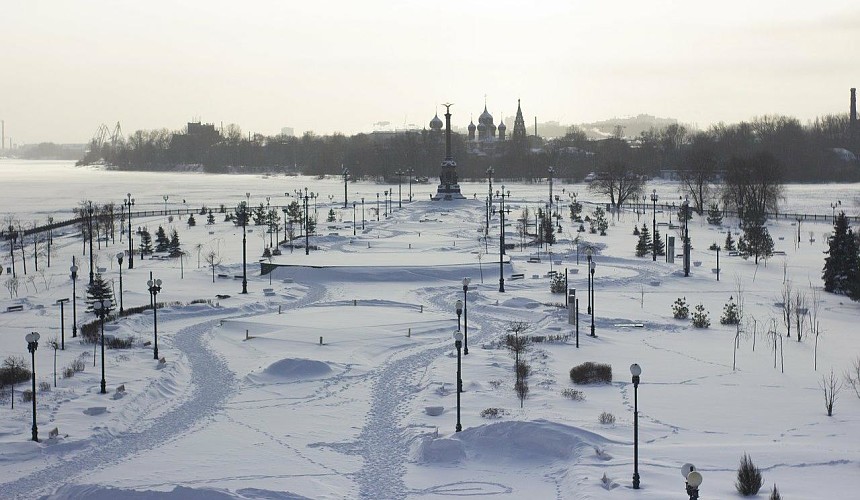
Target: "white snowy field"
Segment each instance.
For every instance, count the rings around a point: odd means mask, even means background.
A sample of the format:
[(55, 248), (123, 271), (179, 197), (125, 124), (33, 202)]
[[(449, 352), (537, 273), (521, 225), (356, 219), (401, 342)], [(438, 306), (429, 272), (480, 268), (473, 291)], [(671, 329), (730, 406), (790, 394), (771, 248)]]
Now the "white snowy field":
[[(505, 293), (499, 292), (498, 217), (491, 219), (488, 243), (480, 239), (486, 219), (482, 200), (439, 203), (426, 201), (436, 185), (412, 185), (414, 200), (375, 220), (376, 193), (393, 187), (350, 182), (348, 209), (342, 209), (343, 185), (338, 179), (103, 172), (58, 162), (0, 162), (6, 190), (2, 211), (26, 221), (64, 218), (81, 199), (118, 202), (131, 191), (139, 209), (169, 208), (232, 205), (250, 193), (252, 206), (305, 187), (318, 193), (319, 235), (309, 238), (319, 251), (284, 250), (275, 273), (261, 276), (258, 260), (269, 237), (261, 226), (248, 227), (248, 295), (241, 294), (242, 230), (218, 217), (213, 226), (157, 217), (132, 221), (137, 226), (176, 228), (187, 254), (185, 261), (137, 258), (122, 270), (124, 307), (147, 305), (149, 272), (164, 282), (157, 299), (172, 304), (157, 312), (160, 365), (152, 356), (153, 313), (134, 315), (106, 325), (106, 334), (135, 339), (131, 349), (105, 351), (107, 395), (99, 394), (101, 354), (71, 335), (71, 304), (65, 307), (65, 349), (56, 351), (57, 372), (82, 358), (86, 369), (53, 385), (54, 351), (46, 343), (61, 334), (58, 299), (72, 296), (69, 268), (73, 254), (78, 259), (78, 324), (94, 320), (81, 306), (90, 263), (72, 229), (54, 234), (50, 269), (41, 256), (37, 273), (29, 249), (26, 277), (16, 254), (17, 271), (23, 279), (16, 298), (0, 299), (0, 360), (19, 355), (31, 364), (24, 336), (33, 330), (42, 334), (36, 357), (37, 380), (52, 387), (36, 393), (39, 443), (31, 442), (32, 406), (19, 398), (30, 382), (16, 385), (14, 410), (7, 393), (0, 401), (0, 498), (174, 499), (197, 498), (364, 498), (369, 499), (471, 497), (588, 499), (686, 499), (680, 466), (691, 461), (703, 475), (701, 498), (737, 498), (733, 483), (740, 456), (748, 452), (765, 477), (762, 498), (775, 482), (787, 499), (853, 498), (860, 487), (860, 400), (848, 386), (839, 395), (832, 418), (826, 415), (820, 378), (832, 370), (839, 377), (860, 354), (856, 328), (860, 305), (820, 290), (828, 224), (803, 222), (799, 246), (793, 222), (775, 221), (768, 227), (781, 254), (759, 264), (720, 252), (721, 281), (715, 281), (713, 242), (722, 243), (732, 220), (719, 230), (696, 218), (690, 224), (694, 266), (685, 278), (678, 258), (674, 264), (634, 256), (633, 226), (651, 222), (651, 214), (622, 213), (604, 237), (578, 232), (568, 219), (550, 256), (532, 246), (522, 250), (514, 223), (507, 226), (507, 242), (517, 244), (504, 260)], [(816, 371), (812, 336), (787, 338), (778, 303), (785, 280), (811, 298), (814, 287), (821, 299)], [(788, 186), (784, 210), (828, 214), (835, 198), (852, 215), (858, 214), (857, 185)], [(528, 322), (530, 336), (567, 336), (563, 341), (533, 343), (525, 357), (530, 366), (529, 393), (522, 406), (514, 390), (513, 358), (501, 344), (511, 321)], [(462, 355), (461, 432), (456, 432), (456, 353), (452, 335), (459, 325), (453, 303), (463, 298), (462, 277), (472, 277), (466, 305), (469, 355)], [(581, 302), (579, 349), (562, 295), (550, 293), (549, 270), (566, 270)], [(741, 286), (746, 318), (756, 321), (741, 336), (733, 370), (735, 328), (718, 323), (724, 305)], [(586, 260), (572, 248), (576, 235), (595, 248), (595, 338), (588, 336), (592, 317), (586, 314)], [(541, 206), (549, 193), (547, 184), (513, 184), (510, 188), (511, 221), (525, 207)], [(588, 360), (612, 365), (612, 384), (577, 386), (570, 381), (569, 369)], [(711, 328), (699, 329), (672, 317), (671, 304), (680, 296), (710, 312)], [(640, 490), (632, 489), (634, 451), (632, 362), (643, 367), (638, 393)], [(119, 294), (119, 274), (114, 255), (128, 245), (118, 240), (94, 253)], [(581, 200), (602, 202), (583, 187), (555, 183), (555, 193), (577, 191)], [(215, 276), (198, 255), (216, 249), (222, 261)], [(782, 357), (775, 366), (771, 322), (775, 320)], [(678, 198), (676, 185), (656, 183), (663, 199)], [(667, 228), (669, 213), (656, 214), (662, 236), (679, 234)], [(464, 184), (464, 193), (486, 193), (486, 184)], [(583, 391), (583, 402), (563, 397), (565, 388)], [(614, 425), (597, 421), (603, 411), (615, 415)], [(499, 408), (500, 419), (480, 416), (487, 408)], [(7, 245), (3, 244), (2, 268), (12, 265)], [(365, 230), (361, 228), (360, 198), (365, 196)], [(353, 200), (358, 200), (356, 233), (353, 237)], [(331, 206), (339, 220), (323, 222)]]

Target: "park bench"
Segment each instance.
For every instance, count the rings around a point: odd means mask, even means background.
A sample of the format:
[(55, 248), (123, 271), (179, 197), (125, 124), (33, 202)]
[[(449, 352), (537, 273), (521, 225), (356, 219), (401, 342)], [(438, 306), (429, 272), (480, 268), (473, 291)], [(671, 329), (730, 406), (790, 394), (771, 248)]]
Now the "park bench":
[(6, 308), (6, 312), (13, 312), (22, 311), (23, 309), (23, 305), (19, 304), (17, 305), (13, 305), (9, 306)]

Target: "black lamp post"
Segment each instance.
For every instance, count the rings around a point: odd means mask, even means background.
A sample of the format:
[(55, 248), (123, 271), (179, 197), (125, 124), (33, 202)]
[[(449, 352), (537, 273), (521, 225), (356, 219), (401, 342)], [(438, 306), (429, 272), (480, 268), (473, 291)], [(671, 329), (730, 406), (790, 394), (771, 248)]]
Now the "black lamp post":
[(589, 271), (591, 284), (590, 288), (591, 294), (591, 333), (589, 334), (593, 337), (596, 337), (595, 332), (595, 290), (594, 275), (596, 266), (596, 262), (592, 259), (590, 259), (589, 264)]
[(702, 474), (696, 470), (694, 465), (688, 463), (681, 467), (681, 472), (685, 479), (685, 488), (690, 500), (698, 500), (699, 496), (698, 489), (703, 480)]
[(90, 201), (87, 208), (88, 220), (89, 242), (89, 258), (90, 262), (89, 275), (89, 282), (92, 286), (94, 279), (94, 273), (93, 244), (92, 221), (94, 210), (93, 206), (91, 201)]
[(500, 200), (500, 242), (499, 261), (500, 273), (499, 284), (500, 282), (499, 290), (500, 294), (505, 292), (504, 285), (503, 258), (505, 254), (505, 217), (506, 211), (505, 202), (505, 198), (510, 196), (510, 192), (506, 192), (503, 184), (501, 191), (497, 191), (496, 195)]
[(549, 181), (549, 216), (552, 217), (553, 197), (553, 179), (554, 169), (553, 165), (548, 167)]
[(272, 239), (273, 237), (273, 226), (272, 228), (273, 221), (271, 216), (270, 203), (270, 196), (266, 196), (266, 218), (268, 222), (268, 231), (270, 235), (270, 248), (274, 247)]
[(402, 176), (404, 172), (400, 170), (398, 170), (394, 173), (398, 176), (398, 208), (402, 208), (402, 197), (401, 190), (402, 180)]
[(72, 296), (73, 312), (72, 336), (74, 339), (77, 335), (76, 318), (76, 284), (78, 267), (75, 264), (75, 257), (73, 256), (72, 260), (72, 264), (70, 267), (72, 286), (73, 284), (73, 292)]
[(32, 432), (32, 440), (38, 443), (38, 430), (36, 418), (36, 381), (35, 358), (35, 353), (38, 347), (38, 341), (40, 337), (39, 333), (35, 332), (30, 333), (25, 336), (28, 346), (28, 350), (31, 354), (32, 368), (32, 405), (33, 409)]
[(123, 295), (122, 272), (122, 266), (124, 255), (122, 251), (116, 254), (119, 267), (119, 294), (120, 310), (120, 314), (122, 314), (124, 310), (123, 307)]
[(412, 200), (412, 181), (414, 173), (413, 169), (411, 168), (407, 170), (409, 185), (409, 201), (411, 204)]
[(70, 300), (67, 298), (57, 299), (56, 304), (60, 305), (61, 312), (60, 316), (61, 324), (61, 340), (60, 349), (64, 351), (64, 304)]
[(464, 321), (463, 338), (464, 345), (463, 354), (468, 356), (468, 328), (467, 305), (467, 295), (468, 289), (471, 279), (468, 277), (464, 277), (462, 282), (463, 284), (463, 291), (464, 295), (463, 304), (463, 323)]
[(462, 301), (458, 299), (455, 304), (455, 311), (457, 316), (458, 326), (457, 330), (459, 331), (461, 328), (461, 315), (463, 311), (463, 303)]
[(101, 371), (100, 394), (106, 394), (105, 366), (104, 335), (104, 317), (108, 314), (110, 307), (110, 302), (103, 299), (95, 301), (92, 306), (95, 314), (99, 317), (100, 323), (100, 333), (101, 355)]
[(361, 198), (362, 214), (362, 229), (364, 232), (365, 228), (365, 198), (363, 197)]
[(147, 282), (148, 289), (151, 295), (151, 299), (153, 311), (154, 344), (153, 352), (154, 354), (153, 359), (159, 359), (158, 351), (157, 332), (157, 295), (161, 290), (162, 280), (158, 279), (153, 280), (150, 274), (150, 278)]
[(641, 367), (636, 363), (630, 365), (630, 371), (632, 375), (632, 380), (634, 387), (634, 463), (633, 486), (634, 489), (640, 489), (640, 478), (638, 470), (638, 386), (640, 381)]
[(384, 215), (387, 219), (388, 218), (389, 212), (389, 206), (388, 201), (389, 191), (385, 189), (384, 194)]
[(457, 409), (457, 417), (455, 431), (458, 432), (462, 431), (461, 418), (461, 404), (460, 395), (462, 391), (461, 354), (461, 349), (463, 342), (464, 336), (460, 331), (456, 331), (453, 335), (455, 342), (455, 347), (457, 351), (457, 377), (456, 381), (457, 385), (456, 395)]
[(376, 204), (376, 220), (379, 221), (379, 194), (377, 191), (376, 196), (377, 199)]
[(486, 169), (488, 184), (487, 214), (486, 221), (485, 234), (488, 234), (489, 230), (489, 218), (492, 205), (493, 201), (492, 178), (495, 170), (491, 166)]
[(248, 214), (248, 205), (246, 201), (241, 201), (239, 204), (238, 211), (240, 215), (243, 233), (242, 244), (243, 269), (242, 294), (247, 294), (247, 258), (246, 235), (246, 229)]
[(716, 245), (716, 280), (719, 281), (720, 275), (719, 255), (720, 249), (719, 245)]
[(591, 248), (586, 249), (587, 266), (587, 270), (586, 268), (587, 276), (587, 312), (590, 316), (592, 314), (591, 301), (591, 277), (590, 273), (592, 257), (592, 252)]
[(688, 278), (690, 269), (690, 247), (688, 227), (690, 218), (689, 207), (689, 203), (688, 199), (685, 199), (682, 206), (684, 217), (684, 262), (683, 260), (684, 268), (684, 276)]
[(353, 205), (353, 231), (354, 237), (357, 233), (356, 222), (356, 208), (357, 204), (354, 200)]
[(127, 193), (127, 199), (123, 203), (128, 209), (128, 232), (129, 254), (129, 258), (128, 265), (129, 269), (133, 269), (133, 240), (132, 236), (131, 209), (135, 202), (130, 193)]
[(655, 189), (651, 193), (651, 198), (653, 209), (652, 213), (653, 217), (652, 224), (653, 222), (652, 231), (652, 260), (656, 262), (657, 253), (656, 240), (656, 204), (658, 200), (658, 196)]
[(348, 193), (347, 189), (348, 184), (349, 172), (348, 168), (342, 167), (342, 174), (344, 185), (344, 203), (343, 208), (347, 208), (347, 199)]

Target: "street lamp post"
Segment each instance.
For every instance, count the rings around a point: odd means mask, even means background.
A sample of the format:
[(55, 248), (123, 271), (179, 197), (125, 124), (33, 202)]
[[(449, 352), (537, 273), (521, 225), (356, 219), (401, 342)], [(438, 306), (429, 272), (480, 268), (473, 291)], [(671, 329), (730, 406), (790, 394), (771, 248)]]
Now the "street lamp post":
[(110, 302), (103, 299), (93, 302), (93, 312), (99, 317), (100, 323), (100, 333), (101, 355), (101, 371), (100, 394), (106, 394), (105, 366), (104, 335), (104, 317), (108, 314), (110, 306)]
[(496, 193), (500, 200), (500, 241), (499, 264), (500, 269), (499, 288), (499, 293), (505, 293), (504, 282), (503, 261), (503, 257), (505, 254), (505, 217), (506, 211), (505, 202), (505, 198), (510, 196), (510, 191), (506, 193), (504, 185), (502, 185), (502, 190)]
[(242, 244), (243, 269), (242, 294), (247, 294), (247, 258), (246, 235), (246, 229), (248, 214), (248, 205), (246, 201), (241, 201), (239, 204), (239, 209), (241, 220), (243, 233)]
[(150, 272), (150, 278), (147, 282), (148, 289), (151, 295), (151, 299), (153, 308), (153, 320), (154, 336), (153, 359), (159, 359), (158, 351), (157, 332), (157, 295), (161, 290), (162, 279), (157, 279), (153, 280)]
[(402, 197), (401, 190), (402, 180), (402, 176), (404, 172), (398, 169), (395, 173), (398, 177), (398, 208), (402, 208)]
[(61, 322), (61, 340), (60, 349), (64, 351), (64, 304), (70, 300), (67, 298), (57, 299), (56, 304), (60, 305), (61, 312), (60, 316)]
[(588, 290), (587, 291), (587, 312), (590, 316), (592, 314), (591, 301), (591, 280), (590, 273), (592, 257), (592, 252), (591, 248), (586, 249), (587, 266), (586, 273)]
[(32, 368), (32, 406), (33, 410), (32, 417), (32, 441), (38, 442), (38, 430), (36, 416), (36, 381), (35, 358), (35, 352), (38, 347), (38, 341), (40, 337), (39, 333), (35, 332), (30, 333), (25, 336), (28, 346), (28, 350), (31, 354)]
[(379, 194), (377, 191), (376, 196), (377, 199), (376, 204), (376, 217), (377, 223), (379, 220)]
[(362, 214), (362, 229), (364, 232), (365, 228), (365, 198), (363, 197), (361, 198)]
[(132, 198), (130, 193), (127, 193), (127, 199), (123, 203), (128, 209), (128, 232), (129, 254), (129, 260), (128, 265), (129, 269), (133, 269), (133, 251), (132, 224), (131, 220), (132, 208), (136, 201)]
[(462, 431), (461, 418), (461, 404), (460, 395), (462, 390), (461, 353), (461, 349), (464, 337), (464, 336), (460, 331), (456, 331), (453, 335), (455, 342), (455, 347), (457, 351), (457, 377), (456, 381), (457, 385), (456, 395), (457, 411), (457, 417), (455, 431), (458, 432)]
[(304, 226), (305, 236), (305, 251), (306, 255), (309, 255), (309, 220), (308, 205), (309, 195), (306, 187), (305, 192), (303, 200), (304, 204)]
[(414, 170), (411, 168), (407, 170), (409, 183), (409, 201), (411, 204), (412, 200), (412, 182), (414, 174)]
[(357, 233), (356, 222), (356, 210), (357, 204), (354, 200), (353, 205), (353, 231), (354, 237)]
[(720, 271), (719, 256), (720, 248), (718, 244), (716, 247), (716, 280), (719, 281), (720, 279)]
[(693, 464), (688, 463), (681, 467), (681, 472), (685, 479), (685, 488), (689, 498), (689, 500), (698, 500), (699, 496), (698, 489), (703, 480), (702, 474), (697, 470)]
[(347, 208), (348, 184), (349, 172), (348, 168), (342, 167), (342, 174), (344, 185), (344, 203), (343, 208)]
[(690, 267), (690, 246), (688, 229), (690, 216), (689, 211), (689, 202), (686, 198), (682, 204), (684, 219), (684, 262), (683, 260), (684, 268), (684, 276), (688, 278)]
[(488, 184), (488, 190), (487, 213), (485, 234), (488, 234), (489, 230), (489, 216), (491, 208), (493, 201), (492, 178), (494, 171), (493, 167), (491, 166), (486, 169)]
[(636, 363), (630, 365), (630, 371), (632, 375), (632, 380), (634, 387), (634, 463), (633, 486), (634, 489), (640, 489), (640, 478), (638, 470), (638, 386), (640, 381), (641, 367)]
[(89, 282), (92, 286), (94, 279), (94, 273), (93, 244), (92, 221), (94, 210), (93, 206), (91, 201), (90, 201), (87, 208), (88, 218), (89, 244), (89, 258), (90, 262), (89, 273)]
[(72, 336), (73, 338), (77, 337), (76, 314), (76, 284), (78, 267), (75, 264), (75, 257), (73, 256), (72, 260), (72, 264), (70, 267), (71, 279), (73, 287), (72, 301), (73, 307), (73, 311)]
[(656, 262), (657, 253), (656, 240), (656, 204), (658, 200), (658, 196), (654, 188), (651, 195), (652, 207), (653, 205), (652, 213), (653, 217), (652, 224), (652, 261)]
[(119, 270), (119, 294), (120, 310), (120, 314), (122, 314), (124, 310), (123, 307), (123, 293), (122, 270), (122, 265), (124, 256), (123, 252), (118, 252), (116, 256), (118, 262)]
[(464, 277), (462, 282), (463, 284), (463, 291), (464, 295), (463, 304), (463, 320), (464, 324), (463, 335), (463, 343), (464, 347), (463, 352), (464, 355), (468, 355), (468, 327), (467, 304), (467, 295), (468, 289), (471, 279), (468, 277)]
[(554, 169), (553, 165), (548, 167), (549, 181), (549, 212), (550, 218), (552, 215), (553, 193), (553, 179)]
[(167, 202), (169, 198), (169, 195), (163, 195), (164, 205), (164, 213), (167, 218), (167, 207), (166, 209)]
[(389, 215), (389, 205), (388, 201), (389, 191), (385, 189), (384, 194), (384, 215), (387, 219)]
[(455, 304), (455, 311), (457, 316), (458, 326), (457, 330), (460, 331), (461, 327), (461, 315), (463, 311), (463, 301), (462, 301), (458, 299)]

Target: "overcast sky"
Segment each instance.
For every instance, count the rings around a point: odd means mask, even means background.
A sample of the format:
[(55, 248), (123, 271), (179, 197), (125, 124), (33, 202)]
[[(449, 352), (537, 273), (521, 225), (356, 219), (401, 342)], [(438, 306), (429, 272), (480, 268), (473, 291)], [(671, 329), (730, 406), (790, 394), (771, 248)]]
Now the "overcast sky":
[(319, 134), (369, 132), (377, 121), (425, 126), (442, 102), (453, 102), (454, 126), (464, 126), (483, 110), (484, 96), (494, 117), (513, 115), (519, 98), (528, 124), (534, 120), (579, 123), (642, 113), (674, 118), (703, 127), (719, 121), (734, 122), (769, 113), (793, 115), (805, 122), (818, 115), (848, 112), (849, 88), (860, 86), (860, 3), (856, 0), (723, 0), (719, 1), (617, 0), (469, 1), (465, 0), (221, 1), (26, 0), (5, 2), (0, 11), (0, 114), (6, 125), (6, 135), (19, 144), (39, 141), (86, 142), (101, 124), (120, 122), (126, 135), (137, 129), (179, 129), (193, 119), (219, 124), (238, 123), (243, 131), (277, 134), (282, 127), (293, 127), (298, 136), (309, 129)]

